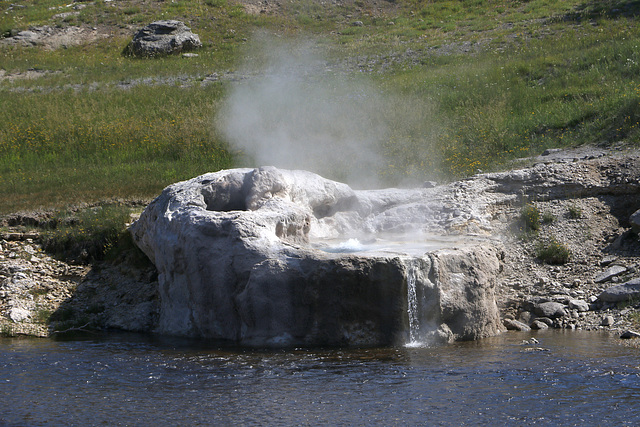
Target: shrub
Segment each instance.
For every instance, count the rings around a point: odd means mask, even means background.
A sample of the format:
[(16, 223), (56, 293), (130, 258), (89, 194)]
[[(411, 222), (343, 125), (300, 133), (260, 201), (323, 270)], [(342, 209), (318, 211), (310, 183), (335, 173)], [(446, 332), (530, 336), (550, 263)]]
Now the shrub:
[(537, 258), (548, 264), (565, 264), (569, 260), (571, 253), (567, 246), (557, 240), (557, 239), (553, 237), (544, 242), (539, 242), (536, 252)]
[(528, 203), (523, 208), (521, 212), (520, 219), (523, 226), (525, 232), (537, 231), (540, 227), (540, 213), (538, 209), (534, 204)]
[(574, 204), (573, 204), (568, 207), (568, 215), (570, 219), (576, 219), (581, 218), (582, 214), (582, 211), (580, 207)]
[(547, 224), (553, 223), (556, 219), (556, 218), (553, 214), (549, 212), (545, 212), (542, 216), (542, 223)]

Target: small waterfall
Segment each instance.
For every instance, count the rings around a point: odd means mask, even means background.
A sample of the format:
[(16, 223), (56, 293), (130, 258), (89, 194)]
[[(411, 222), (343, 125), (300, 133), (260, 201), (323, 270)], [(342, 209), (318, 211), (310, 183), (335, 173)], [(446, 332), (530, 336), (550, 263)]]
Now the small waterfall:
[(415, 262), (409, 262), (407, 266), (407, 274), (406, 278), (407, 282), (407, 311), (409, 323), (409, 333), (408, 342), (404, 345), (407, 347), (419, 347), (425, 344), (421, 341), (420, 330), (421, 325), (420, 322), (421, 313), (417, 289), (417, 283), (418, 267)]

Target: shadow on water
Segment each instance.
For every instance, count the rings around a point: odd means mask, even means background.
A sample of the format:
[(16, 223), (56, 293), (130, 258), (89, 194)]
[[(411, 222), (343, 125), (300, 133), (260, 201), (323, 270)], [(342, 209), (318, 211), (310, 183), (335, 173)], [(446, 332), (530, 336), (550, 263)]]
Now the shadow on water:
[(124, 334), (78, 340), (0, 339), (0, 425), (71, 425), (172, 423), (181, 425), (246, 424), (416, 425), (476, 425), (490, 422), (545, 425), (570, 424), (596, 425), (604, 419), (618, 425), (633, 425), (640, 422), (640, 409), (636, 403), (640, 393), (640, 354), (636, 348), (622, 346), (611, 336), (601, 333), (548, 331), (536, 335), (539, 344), (522, 344), (531, 334), (509, 333), (479, 341), (424, 348), (392, 348), (249, 350), (211, 343), (203, 345), (192, 341)]

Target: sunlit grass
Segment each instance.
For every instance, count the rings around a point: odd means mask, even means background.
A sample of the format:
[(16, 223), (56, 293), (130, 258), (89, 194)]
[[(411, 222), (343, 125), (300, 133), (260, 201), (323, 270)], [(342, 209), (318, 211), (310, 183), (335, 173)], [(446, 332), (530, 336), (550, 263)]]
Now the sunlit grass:
[[(10, 6), (16, 1), (0, 0), (0, 35), (37, 25), (68, 25), (109, 26), (114, 34), (83, 45), (53, 50), (14, 47), (0, 48), (0, 68), (8, 73), (23, 73), (29, 70), (47, 71), (38, 79), (0, 80), (0, 212), (113, 197), (150, 197), (169, 183), (205, 172), (236, 165), (234, 157), (212, 125), (220, 101), (224, 98), (225, 82), (201, 86), (204, 76), (233, 70), (246, 59), (244, 46), (260, 30), (280, 36), (312, 35), (327, 52), (329, 66), (347, 64), (350, 73), (365, 74), (390, 100), (383, 115), (390, 129), (380, 148), (384, 161), (380, 168), (381, 182), (391, 185), (428, 179), (453, 179), (504, 167), (511, 159), (538, 154), (546, 148), (587, 144), (636, 146), (640, 139), (640, 34), (637, 5), (614, 0), (589, 3), (573, 0), (486, 1), (470, 0), (399, 0), (382, 11), (366, 0), (332, 7), (313, 1), (283, 3), (279, 14), (248, 15), (241, 6), (226, 0), (198, 0), (142, 3), (138, 0), (87, 3), (71, 21), (52, 18), (55, 14), (73, 9), (69, 2), (24, 0), (24, 8)], [(134, 30), (153, 19), (183, 19), (200, 37), (204, 45), (195, 58), (172, 57), (140, 60), (121, 55)], [(360, 60), (372, 66), (360, 71), (356, 65)]]
[(36, 203), (43, 206), (58, 205), (62, 202), (87, 201), (116, 196), (145, 196), (157, 191), (170, 183), (202, 173), (230, 166), (232, 159), (224, 144), (215, 135), (209, 118), (214, 114), (219, 87), (193, 89), (192, 97), (183, 97), (184, 88), (148, 87), (141, 86), (127, 91), (120, 90), (88, 94), (69, 91), (10, 98), (0, 100), (3, 122), (13, 124), (0, 128), (0, 185), (3, 189), (0, 205), (3, 211), (24, 208)]

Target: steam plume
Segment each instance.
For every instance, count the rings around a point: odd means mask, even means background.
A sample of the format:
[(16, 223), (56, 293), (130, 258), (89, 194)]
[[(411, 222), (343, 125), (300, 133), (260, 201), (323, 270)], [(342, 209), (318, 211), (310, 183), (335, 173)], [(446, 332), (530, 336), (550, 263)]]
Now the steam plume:
[(240, 150), (254, 166), (269, 165), (290, 169), (306, 169), (331, 178), (347, 182), (353, 185), (370, 187), (377, 184), (375, 178), (381, 164), (380, 147), (389, 134), (383, 115), (385, 103), (381, 92), (363, 78), (329, 70), (317, 45), (308, 40), (292, 40), (284, 41), (262, 35), (251, 47), (242, 66), (242, 74), (252, 77), (234, 83), (216, 121), (218, 127), (233, 148)]

